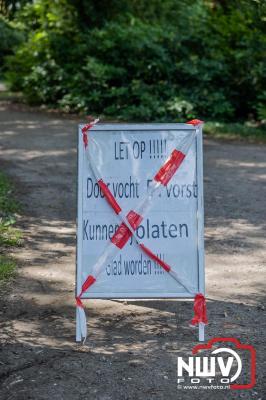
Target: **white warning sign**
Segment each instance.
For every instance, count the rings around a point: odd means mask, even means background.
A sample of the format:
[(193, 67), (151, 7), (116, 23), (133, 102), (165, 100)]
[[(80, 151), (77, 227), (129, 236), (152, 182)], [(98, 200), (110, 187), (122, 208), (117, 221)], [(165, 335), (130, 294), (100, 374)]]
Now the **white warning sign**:
[(163, 298), (194, 297), (197, 292), (204, 293), (203, 205), (202, 152), (202, 138), (201, 125), (179, 124), (98, 124), (85, 131), (83, 124), (79, 128), (78, 157), (78, 221), (77, 250), (77, 277), (76, 294), (80, 299), (91, 298)]

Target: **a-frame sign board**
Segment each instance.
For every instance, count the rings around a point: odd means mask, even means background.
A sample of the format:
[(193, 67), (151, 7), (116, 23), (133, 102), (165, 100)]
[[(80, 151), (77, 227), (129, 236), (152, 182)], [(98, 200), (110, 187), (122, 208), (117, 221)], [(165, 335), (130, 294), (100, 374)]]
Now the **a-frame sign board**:
[[(78, 210), (76, 295), (79, 300), (88, 299), (102, 299), (193, 298), (198, 293), (205, 294), (203, 228), (204, 230), (203, 211), (202, 124), (98, 124), (90, 126), (87, 131), (82, 124), (79, 128), (78, 143)], [(83, 339), (82, 322), (77, 317), (77, 341)], [(200, 323), (200, 339), (204, 339), (204, 324)]]

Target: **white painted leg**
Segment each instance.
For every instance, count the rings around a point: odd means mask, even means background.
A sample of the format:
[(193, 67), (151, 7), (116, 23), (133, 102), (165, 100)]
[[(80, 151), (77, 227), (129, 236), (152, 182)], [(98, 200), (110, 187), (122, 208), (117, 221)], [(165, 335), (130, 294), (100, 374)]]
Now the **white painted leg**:
[(204, 342), (205, 340), (205, 324), (203, 322), (199, 322), (198, 328), (199, 330), (199, 340), (200, 342)]
[(78, 307), (76, 307), (76, 342), (80, 342), (82, 341), (81, 332), (80, 319), (78, 311)]

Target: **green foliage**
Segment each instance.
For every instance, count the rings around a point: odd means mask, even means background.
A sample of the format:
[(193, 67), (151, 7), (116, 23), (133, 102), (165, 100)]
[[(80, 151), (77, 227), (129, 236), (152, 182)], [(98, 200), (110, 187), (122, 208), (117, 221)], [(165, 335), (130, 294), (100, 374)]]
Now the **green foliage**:
[(227, 123), (213, 122), (209, 122), (204, 125), (204, 133), (218, 139), (236, 140), (244, 140), (251, 143), (256, 142), (266, 143), (266, 125), (257, 126), (251, 123), (242, 124), (238, 123)]
[(258, 98), (257, 109), (257, 113), (260, 120), (264, 121), (265, 124), (266, 120), (266, 90), (265, 90), (260, 94), (259, 94)]
[(122, 120), (163, 121), (174, 121), (194, 117), (221, 121), (254, 118), (265, 119), (265, 78), (266, 74), (265, 57), (266, 48), (264, 6), (262, 1), (233, 0), (224, 2), (197, 0), (193, 2), (169, 0), (165, 1), (115, 0), (99, 2), (95, 0), (58, 0), (53, 2), (46, 0), (37, 0), (22, 8), (16, 15), (17, 23), (23, 24), (27, 40), (21, 44), (15, 54), (7, 58), (7, 78), (13, 90), (22, 90), (30, 103), (45, 104), (58, 107), (66, 111), (100, 114)]
[(0, 15), (0, 71), (2, 71), (4, 58), (8, 55), (12, 54), (15, 48), (22, 42), (23, 38), (23, 34), (19, 30), (15, 28), (15, 24), (11, 24), (13, 23), (7, 21), (4, 17)]
[(0, 15), (2, 15), (9, 18), (10, 19), (12, 19), (17, 10), (21, 9), (28, 1), (26, 0), (0, 0)]

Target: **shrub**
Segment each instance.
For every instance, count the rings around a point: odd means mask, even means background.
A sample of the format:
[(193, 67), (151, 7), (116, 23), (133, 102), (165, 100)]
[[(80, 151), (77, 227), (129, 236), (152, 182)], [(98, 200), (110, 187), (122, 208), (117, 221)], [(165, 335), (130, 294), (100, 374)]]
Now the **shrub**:
[(250, 2), (233, 0), (229, 2), (209, 2), (198, 0), (191, 4), (186, 0), (180, 1), (178, 5), (172, 0), (161, 2), (153, 0), (145, 7), (146, 2), (111, 0), (105, 8), (93, 0), (75, 1), (59, 0), (52, 2), (45, 0), (38, 0), (26, 6), (17, 15), (17, 20), (23, 22), (27, 40), (21, 44), (15, 55), (8, 57), (7, 62), (8, 71), (7, 77), (13, 89), (22, 90), (29, 102), (56, 106), (68, 111), (78, 111), (105, 115), (126, 120), (175, 120), (193, 117), (223, 120), (245, 119), (249, 117), (261, 118), (265, 111), (265, 98), (262, 94), (265, 86), (265, 57), (266, 39), (263, 33), (263, 19), (260, 0)]
[(15, 24), (11, 24), (13, 23), (7, 21), (4, 17), (0, 15), (0, 72), (3, 70), (4, 58), (8, 55), (12, 54), (16, 47), (22, 42), (23, 38), (23, 34), (19, 31), (20, 30), (15, 28)]

